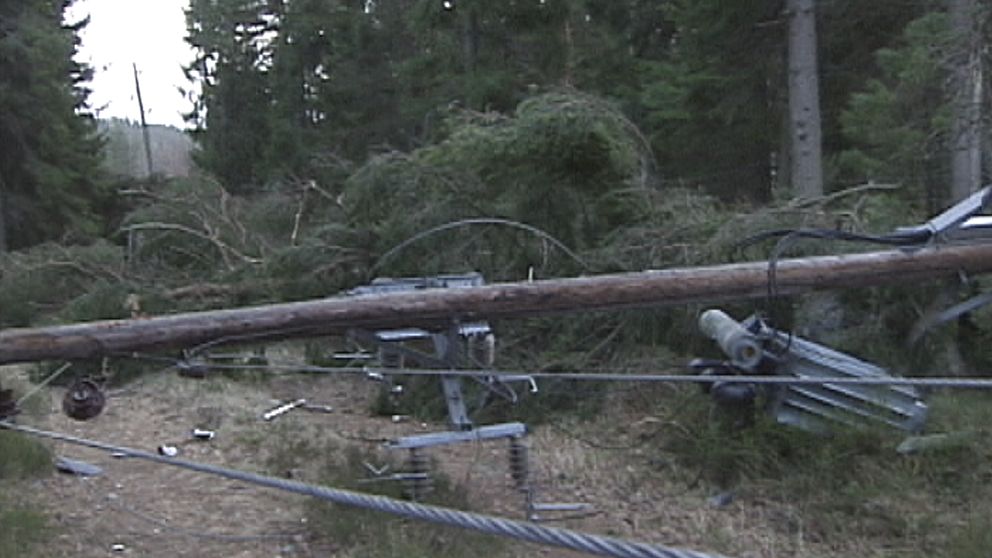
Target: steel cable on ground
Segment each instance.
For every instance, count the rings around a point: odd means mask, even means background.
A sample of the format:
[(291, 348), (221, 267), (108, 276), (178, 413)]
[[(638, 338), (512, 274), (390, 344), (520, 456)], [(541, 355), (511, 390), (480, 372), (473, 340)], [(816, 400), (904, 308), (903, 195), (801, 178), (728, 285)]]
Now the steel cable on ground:
[(716, 375), (580, 372), (536, 372), (497, 370), (448, 369), (362, 367), (326, 367), (303, 364), (231, 364), (199, 363), (198, 365), (217, 370), (260, 369), (295, 371), (309, 373), (344, 374), (372, 376), (432, 376), (465, 377), (497, 380), (507, 378), (518, 381), (522, 378), (609, 382), (714, 383), (718, 382), (747, 383), (765, 385), (813, 385), (818, 384), (892, 386), (965, 389), (992, 389), (992, 377), (847, 377), (803, 377), (760, 375)]
[(488, 534), (512, 538), (534, 543), (565, 548), (595, 555), (620, 558), (722, 558), (718, 555), (625, 540), (446, 508), (396, 500), (391, 498), (320, 486), (207, 464), (166, 457), (140, 450), (82, 438), (66, 434), (42, 430), (5, 421), (0, 421), (0, 428), (154, 462), (284, 491), (318, 498), (342, 505), (363, 508), (420, 520), (479, 531)]

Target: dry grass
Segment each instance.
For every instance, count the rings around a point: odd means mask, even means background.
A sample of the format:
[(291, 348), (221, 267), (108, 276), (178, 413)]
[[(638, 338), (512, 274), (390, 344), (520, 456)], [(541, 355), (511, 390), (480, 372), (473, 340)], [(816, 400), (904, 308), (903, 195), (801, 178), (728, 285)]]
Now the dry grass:
[[(976, 430), (968, 445), (918, 456), (900, 456), (893, 451), (896, 441), (877, 433), (846, 433), (830, 439), (817, 438), (762, 422), (749, 431), (730, 433), (711, 426), (707, 400), (693, 390), (652, 388), (613, 392), (592, 419), (553, 417), (529, 436), (533, 479), (542, 502), (584, 502), (594, 505), (597, 515), (563, 522), (565, 527), (748, 558), (890, 556), (913, 558), (938, 555), (959, 558), (988, 555), (992, 493), (988, 466), (992, 448), (981, 426), (992, 420), (992, 406), (986, 396), (936, 396), (931, 428), (938, 431)], [(423, 525), (347, 509), (313, 505), (309, 500), (99, 454), (56, 444), (54, 451), (94, 462), (108, 470), (106, 476), (86, 481), (60, 476), (5, 488), (7, 503), (35, 493), (47, 508), (52, 539), (39, 548), (45, 556), (104, 556), (113, 540), (123, 540), (132, 551), (150, 556), (242, 555), (247, 556), (466, 556), (493, 545), (458, 532), (425, 530)], [(283, 376), (266, 381), (236, 381), (221, 377), (196, 382), (165, 374), (147, 377), (111, 398), (104, 415), (89, 423), (74, 423), (57, 413), (58, 387), (24, 420), (57, 430), (149, 449), (161, 443), (176, 443), (186, 458), (354, 488), (365, 472), (355, 466), (356, 455), (377, 465), (403, 458), (380, 448), (374, 440), (442, 429), (443, 424), (395, 423), (367, 412), (379, 386), (354, 378)], [(505, 443), (491, 442), (432, 450), (439, 475), (449, 480), (448, 504), (472, 502), (474, 510), (521, 518), (521, 496), (510, 487)], [(170, 526), (213, 533), (244, 534), (287, 533), (291, 539), (235, 543), (179, 536), (139, 518), (127, 508), (152, 515)], [(332, 415), (293, 411), (268, 424), (258, 417), (276, 401), (303, 397), (336, 407)], [(196, 426), (217, 430), (218, 438), (207, 444), (190, 441), (189, 430)], [(538, 548), (508, 542), (499, 550), (506, 556), (534, 556)], [(709, 499), (724, 492), (734, 494), (730, 504), (714, 508)], [(578, 556), (553, 549), (539, 549), (544, 557)]]

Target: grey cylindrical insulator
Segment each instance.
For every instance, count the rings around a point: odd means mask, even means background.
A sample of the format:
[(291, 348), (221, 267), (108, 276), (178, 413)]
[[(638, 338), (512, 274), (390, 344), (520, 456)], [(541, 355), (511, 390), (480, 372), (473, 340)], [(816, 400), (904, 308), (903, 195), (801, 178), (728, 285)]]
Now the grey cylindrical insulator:
[(483, 335), (473, 335), (467, 338), (467, 348), (470, 359), (479, 365), (487, 368), (492, 367), (495, 361), (496, 341), (495, 335), (490, 332)]
[(529, 488), (529, 449), (520, 437), (510, 437), (509, 456), (510, 472), (516, 488), (522, 490)]
[(410, 500), (415, 501), (422, 501), (433, 489), (433, 481), (430, 475), (430, 464), (429, 457), (418, 448), (410, 449), (406, 467), (408, 475), (403, 481), (404, 489), (404, 496)]
[(753, 370), (761, 361), (763, 353), (760, 345), (751, 333), (721, 310), (711, 309), (703, 313), (699, 319), (699, 327), (702, 333), (714, 340), (721, 348), (735, 366), (747, 370)]

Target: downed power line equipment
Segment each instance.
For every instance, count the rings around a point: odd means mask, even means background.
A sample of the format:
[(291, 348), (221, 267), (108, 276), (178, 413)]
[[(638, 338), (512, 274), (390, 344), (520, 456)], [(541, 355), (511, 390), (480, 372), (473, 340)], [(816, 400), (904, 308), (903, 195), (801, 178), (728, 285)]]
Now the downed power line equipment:
[(925, 425), (928, 409), (919, 392), (911, 386), (848, 383), (832, 384), (829, 379), (883, 379), (892, 377), (886, 370), (852, 356), (772, 328), (754, 315), (740, 324), (721, 310), (711, 309), (700, 315), (699, 329), (718, 344), (729, 360), (721, 362), (696, 359), (689, 365), (706, 375), (747, 374), (824, 380), (824, 382), (758, 386), (741, 382), (716, 382), (708, 386), (710, 395), (722, 406), (753, 412), (754, 401), (762, 394), (768, 412), (777, 422), (815, 433), (827, 432), (832, 426), (878, 424), (913, 433), (921, 431)]

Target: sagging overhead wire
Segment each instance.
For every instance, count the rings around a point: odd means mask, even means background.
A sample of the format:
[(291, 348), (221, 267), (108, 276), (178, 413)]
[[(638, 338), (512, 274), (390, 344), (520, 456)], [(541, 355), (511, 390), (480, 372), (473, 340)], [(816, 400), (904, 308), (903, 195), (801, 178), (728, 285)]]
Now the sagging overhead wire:
[[(776, 229), (756, 234), (736, 244), (737, 249), (773, 238), (779, 238), (769, 258), (767, 292), (768, 311), (774, 311), (777, 296), (776, 269), (778, 261), (785, 252), (801, 239), (808, 239), (858, 242), (901, 247), (919, 247), (962, 231), (966, 228), (988, 228), (981, 223), (973, 223), (974, 218), (981, 221), (978, 215), (992, 207), (992, 184), (971, 194), (946, 210), (921, 225), (896, 229), (895, 231), (881, 235), (857, 233), (836, 229), (808, 228)], [(774, 322), (769, 316), (769, 321)]]
[(416, 234), (390, 249), (381, 256), (370, 269), (370, 272), (374, 272), (385, 264), (397, 253), (408, 246), (422, 239), (437, 233), (465, 226), (480, 225), (495, 225), (511, 227), (526, 231), (547, 241), (561, 250), (584, 269), (589, 270), (589, 265), (580, 257), (562, 242), (543, 230), (528, 224), (504, 218), (470, 218), (442, 224)]
[(746, 238), (735, 245), (739, 249), (770, 239), (778, 239), (768, 258), (766, 305), (766, 312), (769, 324), (777, 324), (775, 310), (779, 295), (777, 280), (777, 265), (782, 256), (800, 241), (806, 239), (868, 243), (887, 246), (906, 247), (922, 246), (933, 238), (933, 231), (921, 229), (901, 231), (880, 235), (856, 233), (835, 229), (805, 228), (785, 228), (765, 231)]
[(458, 510), (397, 500), (381, 496), (315, 485), (202, 463), (166, 457), (136, 449), (15, 424), (0, 420), (0, 428), (148, 461), (226, 478), (260, 486), (313, 497), (347, 506), (363, 508), (425, 521), (551, 546), (559, 547), (600, 556), (623, 558), (721, 558), (718, 555), (614, 538)]

